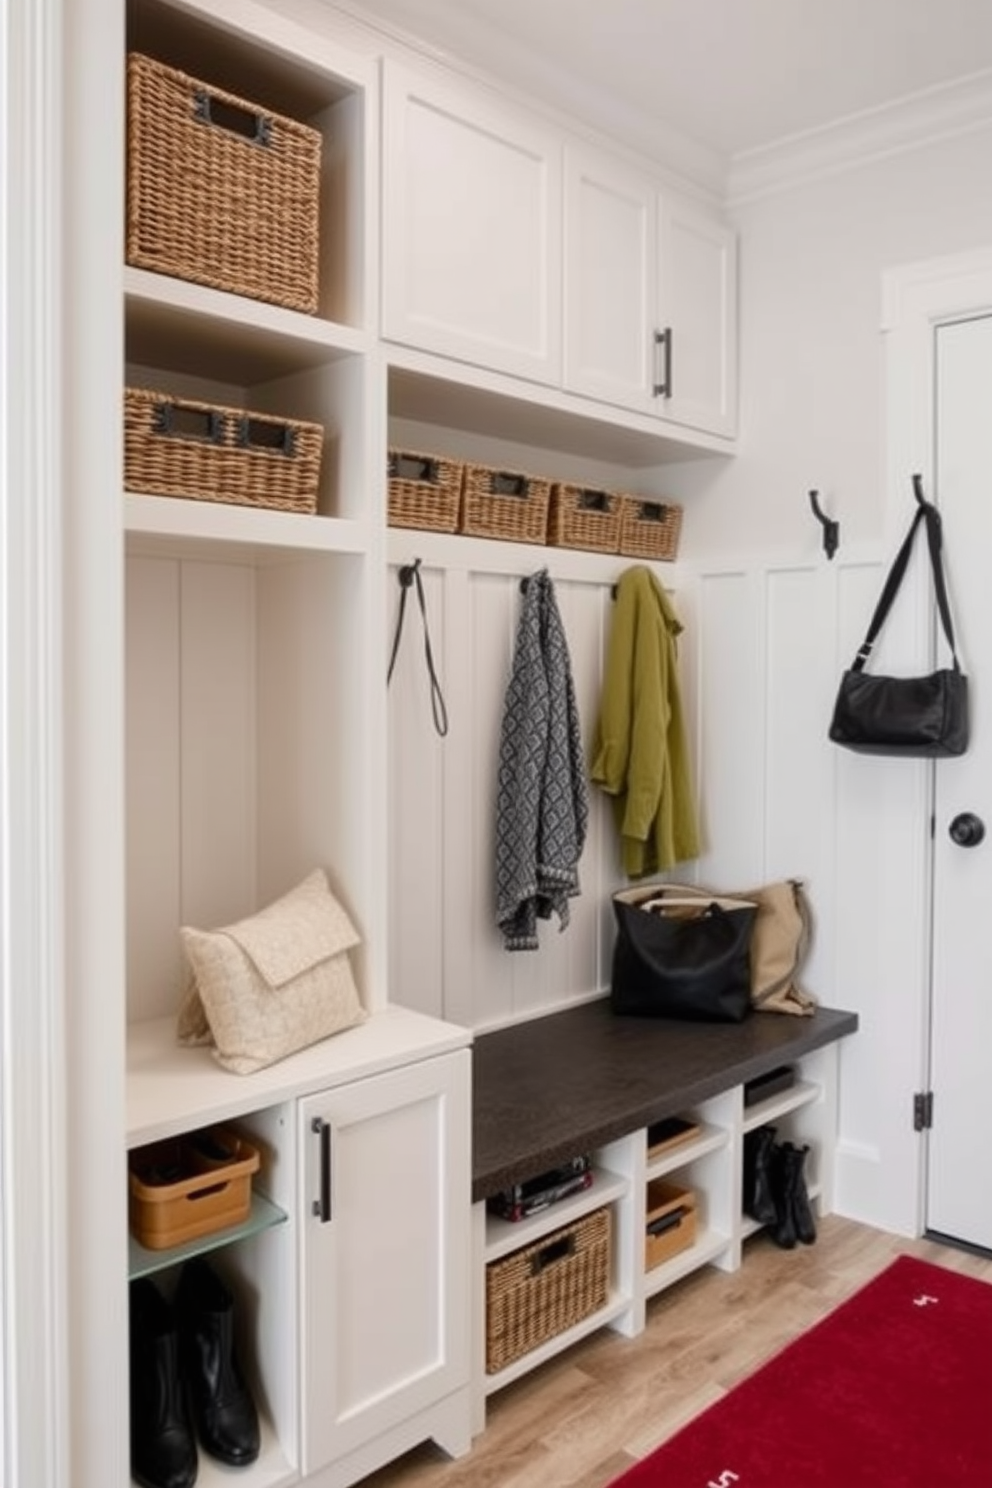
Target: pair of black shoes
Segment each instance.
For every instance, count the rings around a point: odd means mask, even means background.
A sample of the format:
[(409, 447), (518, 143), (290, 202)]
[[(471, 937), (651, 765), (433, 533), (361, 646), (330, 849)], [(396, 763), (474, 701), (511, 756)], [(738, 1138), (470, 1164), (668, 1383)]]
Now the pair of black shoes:
[(776, 1142), (776, 1128), (764, 1126), (746, 1134), (744, 1144), (744, 1210), (767, 1229), (774, 1242), (782, 1248), (793, 1249), (797, 1243), (812, 1244), (816, 1238), (815, 1221), (807, 1190), (804, 1171), (808, 1145), (798, 1146), (790, 1141)]
[(193, 1488), (198, 1470), (196, 1435), (207, 1453), (232, 1466), (248, 1466), (259, 1457), (259, 1426), (256, 1408), (245, 1384), (234, 1352), (234, 1296), (214, 1270), (199, 1257), (184, 1264), (172, 1305), (147, 1277), (130, 1284), (130, 1394), (131, 1468), (134, 1479), (145, 1488)]

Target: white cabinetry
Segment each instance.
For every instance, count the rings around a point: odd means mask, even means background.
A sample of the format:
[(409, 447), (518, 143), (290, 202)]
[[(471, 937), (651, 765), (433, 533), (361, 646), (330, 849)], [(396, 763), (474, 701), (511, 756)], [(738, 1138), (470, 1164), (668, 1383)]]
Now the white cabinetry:
[[(263, 1420), (259, 1462), (238, 1473), (245, 1488), (264, 1488), (310, 1476), (324, 1488), (341, 1488), (428, 1435), (458, 1452), (468, 1445), (469, 1034), (388, 1004), (382, 877), (386, 824), (379, 782), (385, 778), (384, 566), (381, 560), (384, 379), (369, 326), (367, 259), (376, 189), (369, 127), (376, 79), (374, 62), (247, 0), (134, 0), (128, 7), (128, 47), (321, 131), (319, 310), (312, 316), (131, 267), (123, 275), (126, 386), (322, 424), (325, 441), (315, 515), (220, 503), (209, 490), (187, 500), (130, 490), (121, 503), (126, 582), (125, 644), (127, 963), (127, 1147), (224, 1122), (252, 1133), (263, 1155), (249, 1222), (155, 1256), (131, 1246), (131, 1276), (160, 1271), (166, 1292), (186, 1255), (206, 1247), (235, 1290), (245, 1362)], [(174, 1020), (184, 982), (179, 927), (229, 924), (284, 893), (320, 865), (362, 937), (353, 965), (368, 1020), (251, 1076), (221, 1070), (206, 1050), (177, 1046)], [(222, 1471), (201, 1452), (199, 1483), (217, 1483)], [(335, 1165), (324, 1185), (314, 1152)], [(333, 1219), (311, 1213), (315, 1201), (333, 1206)]]
[(469, 1052), (462, 1051), (311, 1096), (300, 1104), (304, 1207), (302, 1226), (303, 1276), (303, 1469), (308, 1475), (334, 1461), (336, 1485), (354, 1481), (403, 1449), (431, 1434), (454, 1454), (468, 1449), (469, 1317), (465, 1304), (469, 1279)]
[(450, 80), (418, 75), (388, 61), (383, 68), (383, 219), (382, 333), (390, 340), (552, 385), (560, 378), (560, 140), (525, 114), (506, 109), (481, 88), (466, 88)]
[(732, 436), (736, 428), (736, 248), (734, 234), (717, 217), (668, 192), (611, 156), (569, 143), (565, 156), (565, 245), (564, 384), (571, 391), (713, 434)]

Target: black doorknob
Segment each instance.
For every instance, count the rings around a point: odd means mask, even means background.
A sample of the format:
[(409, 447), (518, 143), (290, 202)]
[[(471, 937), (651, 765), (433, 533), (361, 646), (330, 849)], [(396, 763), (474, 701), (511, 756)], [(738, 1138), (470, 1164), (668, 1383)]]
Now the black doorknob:
[(985, 825), (981, 818), (970, 812), (963, 812), (954, 817), (950, 824), (949, 833), (952, 840), (959, 846), (968, 848), (977, 846), (985, 837)]

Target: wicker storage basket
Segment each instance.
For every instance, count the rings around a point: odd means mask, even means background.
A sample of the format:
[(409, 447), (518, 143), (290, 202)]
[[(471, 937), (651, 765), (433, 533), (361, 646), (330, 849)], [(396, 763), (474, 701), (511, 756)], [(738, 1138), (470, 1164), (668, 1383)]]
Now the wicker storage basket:
[(251, 1210), (251, 1178), (260, 1166), (260, 1152), (238, 1134), (226, 1129), (214, 1129), (138, 1148), (129, 1155), (129, 1219), (132, 1232), (141, 1245), (154, 1250), (171, 1247), (244, 1221)]
[(646, 498), (624, 495), (620, 524), (619, 554), (626, 556), (658, 560), (674, 560), (677, 556), (682, 517), (682, 507), (669, 502), (661, 502)]
[(322, 426), (237, 409), (179, 399), (153, 390), (126, 388), (125, 393), (124, 485), (133, 492), (310, 513), (315, 513), (323, 436)]
[(396, 527), (405, 527), (453, 533), (457, 530), (464, 467), (462, 462), (425, 454), (391, 449), (388, 453), (388, 525)]
[(602, 1208), (486, 1267), (486, 1371), (493, 1374), (604, 1306), (608, 1300), (611, 1226), (609, 1209)]
[(466, 464), (464, 474), (460, 530), (462, 534), (530, 543), (545, 544), (551, 481), (522, 474), (474, 464)]
[(308, 313), (317, 310), (320, 164), (321, 137), (316, 131), (224, 92), (137, 52), (128, 56), (126, 257), (129, 264)]
[(551, 491), (547, 537), (548, 545), (609, 553), (619, 552), (620, 520), (623, 499), (618, 493), (559, 483)]

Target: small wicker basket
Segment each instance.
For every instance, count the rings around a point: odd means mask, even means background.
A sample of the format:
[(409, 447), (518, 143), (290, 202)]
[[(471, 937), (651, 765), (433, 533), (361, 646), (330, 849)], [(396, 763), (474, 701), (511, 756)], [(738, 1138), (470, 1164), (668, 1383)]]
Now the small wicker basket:
[(619, 550), (620, 521), (623, 498), (618, 493), (560, 483), (554, 486), (551, 493), (547, 537), (548, 545), (616, 554)]
[(494, 1374), (607, 1304), (611, 1257), (611, 1215), (604, 1207), (486, 1267), (486, 1371)]
[(552, 481), (523, 474), (475, 464), (466, 464), (464, 475), (460, 530), (461, 534), (544, 545), (546, 539), (548, 510)]
[(453, 533), (457, 530), (464, 467), (462, 462), (431, 455), (392, 449), (388, 453), (388, 525), (396, 527), (404, 527)]
[(674, 560), (677, 556), (682, 517), (682, 506), (647, 498), (626, 495), (623, 499), (620, 525), (619, 553), (624, 556), (645, 558), (651, 560)]
[(315, 510), (324, 431), (320, 425), (182, 399), (151, 390), (126, 388), (124, 404), (124, 484), (127, 491), (313, 514)]
[(128, 56), (128, 91), (126, 257), (129, 264), (308, 313), (317, 311), (321, 135), (314, 130), (213, 87), (137, 52)]

